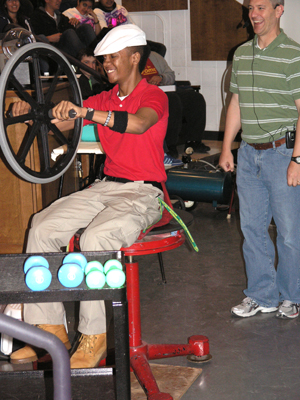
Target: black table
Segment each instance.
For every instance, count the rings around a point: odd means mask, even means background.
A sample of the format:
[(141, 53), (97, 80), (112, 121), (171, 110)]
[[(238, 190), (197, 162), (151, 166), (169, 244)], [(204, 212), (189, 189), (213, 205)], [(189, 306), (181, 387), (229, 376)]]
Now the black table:
[[(128, 312), (127, 307), (126, 286), (116, 289), (109, 288), (106, 284), (102, 290), (89, 290), (84, 282), (76, 288), (66, 288), (61, 285), (57, 278), (57, 272), (66, 253), (39, 253), (48, 260), (52, 278), (51, 285), (45, 291), (31, 291), (25, 284), (23, 268), (24, 262), (31, 254), (22, 254), (0, 255), (0, 304), (28, 303), (45, 302), (60, 302), (94, 300), (112, 300), (114, 322), (115, 340), (115, 399), (120, 400), (130, 400), (130, 378), (129, 355)], [(96, 377), (99, 381), (99, 387), (102, 395), (95, 397), (99, 399), (110, 399), (110, 395), (105, 395), (105, 388), (107, 385), (107, 376), (112, 374), (112, 368), (94, 368), (90, 369), (71, 370), (71, 378)], [(103, 263), (110, 259), (118, 259), (124, 266), (124, 259), (122, 251), (104, 251), (100, 252), (82, 252), (88, 261), (97, 260)], [(21, 375), (24, 381), (28, 385), (27, 377), (38, 379), (45, 375), (43, 371), (24, 371), (20, 372), (0, 372), (0, 380), (13, 374), (16, 378)], [(73, 398), (85, 399), (83, 393), (78, 396), (74, 393)], [(28, 398), (33, 399), (32, 394), (28, 393)], [(101, 377), (103, 377), (104, 385), (101, 385)], [(86, 385), (89, 385), (88, 380), (86, 380)], [(84, 385), (80, 390), (84, 391)], [(21, 400), (25, 400), (24, 396)]]

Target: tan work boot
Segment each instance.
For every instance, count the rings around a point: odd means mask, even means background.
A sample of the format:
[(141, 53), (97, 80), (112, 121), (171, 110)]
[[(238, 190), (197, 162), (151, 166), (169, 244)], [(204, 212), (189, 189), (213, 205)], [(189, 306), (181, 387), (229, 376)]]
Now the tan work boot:
[[(10, 357), (10, 362), (13, 364), (22, 364), (37, 361), (38, 357), (35, 349), (38, 351), (38, 348), (34, 348), (27, 344), (26, 346), (12, 353)], [(64, 324), (59, 325), (41, 324), (35, 326), (45, 331), (53, 334), (57, 336), (64, 344), (68, 351), (71, 347), (71, 346)]]
[(79, 340), (79, 345), (76, 351), (72, 356), (70, 360), (70, 364), (71, 368), (92, 368), (97, 367), (100, 361), (106, 357), (106, 351), (107, 347), (106, 342), (106, 333), (96, 335), (88, 335), (82, 334)]

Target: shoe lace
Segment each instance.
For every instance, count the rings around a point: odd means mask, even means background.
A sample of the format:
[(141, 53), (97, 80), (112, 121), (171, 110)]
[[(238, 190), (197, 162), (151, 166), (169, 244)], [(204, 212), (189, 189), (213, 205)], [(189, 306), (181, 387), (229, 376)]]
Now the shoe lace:
[(246, 297), (243, 301), (244, 304), (248, 304), (257, 305), (256, 301), (249, 297)]
[(81, 350), (85, 353), (93, 353), (94, 351), (95, 344), (97, 337), (97, 335), (82, 335), (79, 341), (80, 341), (78, 348), (79, 351), (79, 349)]

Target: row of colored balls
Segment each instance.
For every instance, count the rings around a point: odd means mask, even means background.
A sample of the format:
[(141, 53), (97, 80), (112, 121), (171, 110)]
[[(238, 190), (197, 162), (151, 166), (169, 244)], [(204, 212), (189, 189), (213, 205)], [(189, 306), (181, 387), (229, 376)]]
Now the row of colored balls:
[[(91, 289), (102, 289), (106, 283), (110, 288), (118, 288), (124, 285), (126, 279), (121, 262), (115, 259), (108, 260), (103, 264), (96, 260), (88, 262), (85, 256), (80, 253), (69, 253), (63, 260), (62, 266), (58, 269), (58, 279), (63, 286), (69, 288), (74, 288), (80, 285), (85, 277), (86, 286)], [(52, 275), (49, 269), (49, 262), (42, 256), (35, 255), (30, 257), (24, 262), (25, 283), (32, 291), (41, 291), (47, 289), (51, 283), (52, 279)]]

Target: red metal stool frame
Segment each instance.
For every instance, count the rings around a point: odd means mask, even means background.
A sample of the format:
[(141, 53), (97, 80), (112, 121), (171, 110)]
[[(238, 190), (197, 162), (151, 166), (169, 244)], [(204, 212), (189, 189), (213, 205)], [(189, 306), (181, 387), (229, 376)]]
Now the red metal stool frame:
[[(155, 253), (159, 253), (174, 249), (182, 245), (185, 241), (185, 237), (180, 226), (176, 221), (172, 220), (168, 225), (153, 229), (150, 233), (141, 240), (136, 242), (128, 248), (123, 248), (125, 255), (129, 257), (129, 262), (126, 262), (126, 277), (128, 308), (129, 328), (130, 365), (147, 396), (147, 400), (173, 400), (172, 395), (160, 392), (148, 362), (148, 360), (167, 358), (178, 356), (194, 356), (193, 360), (205, 361), (211, 358), (209, 351), (209, 339), (205, 336), (199, 335), (195, 335), (188, 338), (188, 344), (148, 344), (142, 340), (141, 327), (140, 302), (139, 267), (138, 262), (133, 262), (133, 256), (146, 255)], [(184, 214), (189, 216), (190, 214), (181, 210), (178, 213), (184, 221)]]

